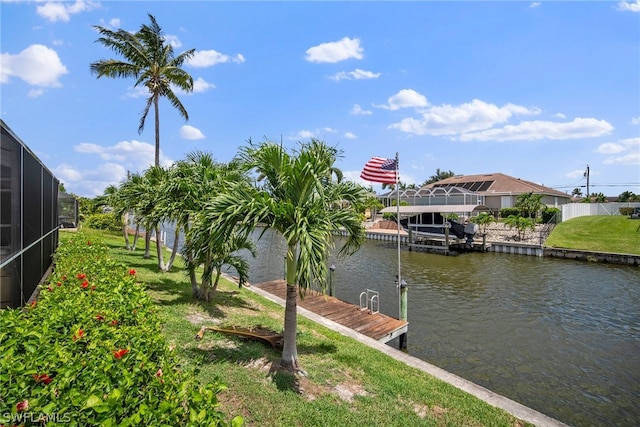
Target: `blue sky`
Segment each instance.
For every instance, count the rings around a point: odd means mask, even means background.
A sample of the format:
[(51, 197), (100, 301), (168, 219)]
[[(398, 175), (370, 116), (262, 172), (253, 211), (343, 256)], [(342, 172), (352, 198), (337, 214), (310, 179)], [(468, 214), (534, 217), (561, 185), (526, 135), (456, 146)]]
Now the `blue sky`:
[(590, 168), (590, 191), (615, 196), (628, 189), (640, 195), (640, 1), (542, 2), (355, 2), (79, 1), (62, 2), (1, 0), (0, 116), (72, 193), (89, 197), (101, 194), (106, 186), (124, 181), (127, 171), (142, 172), (153, 163), (153, 115), (149, 116), (143, 133), (136, 132), (146, 96), (133, 88), (133, 79), (98, 79), (88, 71), (90, 62), (118, 56), (98, 43), (94, 25), (136, 31), (153, 14), (177, 53), (194, 47), (196, 56), (184, 67), (195, 79), (195, 92), (179, 95), (191, 118), (187, 123), (166, 101), (160, 107), (162, 163), (168, 165), (197, 150), (211, 152), (217, 161), (228, 162), (248, 139), (280, 141), (289, 148), (314, 136), (344, 151), (338, 164), (347, 178), (370, 185), (358, 178), (363, 166), (373, 156), (392, 157), (399, 152), (401, 181), (420, 184), (439, 169), (465, 175), (500, 172), (568, 192), (586, 184), (585, 169)]

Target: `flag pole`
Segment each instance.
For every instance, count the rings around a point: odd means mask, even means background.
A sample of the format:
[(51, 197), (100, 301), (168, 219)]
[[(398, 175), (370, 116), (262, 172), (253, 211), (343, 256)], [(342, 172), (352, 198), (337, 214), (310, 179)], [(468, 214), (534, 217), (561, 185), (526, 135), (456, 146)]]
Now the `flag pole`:
[[(400, 320), (407, 321), (407, 285), (402, 278), (401, 269), (401, 255), (400, 250), (401, 240), (400, 232), (401, 228), (400, 217), (400, 190), (399, 186), (400, 182), (399, 167), (399, 155), (396, 151), (395, 163), (396, 169), (396, 209), (397, 231), (397, 250), (398, 272), (397, 278), (398, 282), (399, 298), (399, 316)], [(407, 332), (401, 334), (399, 338), (399, 349), (406, 351), (407, 349)]]

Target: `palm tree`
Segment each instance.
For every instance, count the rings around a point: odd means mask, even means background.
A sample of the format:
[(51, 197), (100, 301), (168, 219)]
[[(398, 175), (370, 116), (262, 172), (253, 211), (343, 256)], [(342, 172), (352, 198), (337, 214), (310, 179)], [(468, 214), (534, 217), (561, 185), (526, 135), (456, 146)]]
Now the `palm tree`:
[(188, 113), (172, 89), (172, 85), (186, 92), (193, 92), (193, 79), (187, 72), (180, 68), (195, 53), (195, 49), (188, 50), (174, 57), (173, 47), (165, 39), (161, 28), (153, 15), (149, 14), (150, 25), (143, 24), (138, 32), (134, 34), (122, 29), (115, 31), (99, 26), (94, 26), (100, 35), (97, 41), (122, 56), (124, 60), (110, 59), (104, 59), (90, 64), (90, 71), (99, 78), (103, 76), (114, 78), (136, 78), (135, 87), (142, 86), (147, 88), (149, 95), (139, 123), (138, 133), (142, 132), (150, 109), (153, 104), (155, 119), (155, 166), (159, 166), (160, 147), (159, 102), (160, 97), (166, 97), (174, 108), (178, 110), (183, 118), (188, 121)]
[(176, 223), (176, 232), (182, 231), (186, 241), (182, 251), (185, 258), (194, 297), (202, 296), (196, 279), (194, 256), (194, 246), (188, 242), (191, 238), (190, 227), (197, 221), (197, 213), (201, 212), (205, 203), (225, 189), (232, 183), (248, 179), (235, 161), (225, 164), (216, 162), (210, 153), (197, 151), (187, 154), (186, 159), (177, 162), (169, 169), (168, 176), (161, 192), (163, 196), (155, 208), (163, 211), (163, 215)]
[(213, 199), (203, 210), (203, 222), (210, 224), (207, 230), (212, 239), (222, 242), (235, 233), (248, 234), (259, 225), (275, 230), (283, 236), (287, 244), (286, 265), (286, 278), (287, 286), (284, 327), (284, 344), (281, 362), (281, 368), (298, 371), (298, 358), (296, 341), (297, 323), (297, 295), (314, 284), (326, 290), (328, 273), (328, 255), (334, 244), (333, 233), (340, 228), (346, 231), (347, 239), (339, 253), (343, 255), (356, 252), (365, 236), (361, 217), (353, 206), (363, 202), (366, 196), (364, 188), (350, 181), (338, 182), (332, 178), (335, 173), (334, 163), (341, 153), (321, 141), (313, 139), (308, 143), (301, 143), (299, 149), (290, 154), (280, 145), (267, 141), (258, 145), (250, 144), (241, 149), (238, 158), (250, 169), (257, 173), (257, 187), (238, 182), (231, 190)]
[(446, 171), (441, 171), (438, 167), (435, 174), (431, 176), (426, 180), (424, 182), (421, 186), (422, 187), (427, 185), (433, 183), (455, 176), (455, 174), (452, 170)]

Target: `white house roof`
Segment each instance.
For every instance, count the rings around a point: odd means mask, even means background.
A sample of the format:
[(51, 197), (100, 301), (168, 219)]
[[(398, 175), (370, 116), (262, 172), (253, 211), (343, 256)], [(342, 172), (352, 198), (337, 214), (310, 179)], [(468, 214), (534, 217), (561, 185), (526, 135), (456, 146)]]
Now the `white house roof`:
[[(402, 214), (440, 213), (459, 213), (482, 212), (487, 212), (491, 210), (485, 205), (416, 205), (414, 206), (399, 206), (399, 213)], [(394, 213), (398, 212), (398, 207), (394, 206), (384, 208), (379, 212), (384, 213)]]

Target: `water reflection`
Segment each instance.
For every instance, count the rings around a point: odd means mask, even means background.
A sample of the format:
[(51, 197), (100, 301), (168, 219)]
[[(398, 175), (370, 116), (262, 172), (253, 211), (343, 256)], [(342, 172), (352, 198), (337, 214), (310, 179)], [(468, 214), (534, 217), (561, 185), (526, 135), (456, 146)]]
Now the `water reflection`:
[[(401, 257), (403, 278), (408, 283), (409, 353), (571, 425), (639, 425), (640, 419), (640, 268), (494, 253), (446, 256), (402, 250)], [(368, 288), (380, 291), (381, 312), (397, 317), (399, 310), (398, 295), (394, 281), (397, 270), (397, 248), (392, 242), (367, 241), (357, 253), (346, 259), (331, 257), (330, 264), (337, 266), (332, 278), (337, 298), (358, 304), (360, 292)], [(250, 281), (254, 283), (283, 277), (285, 245), (279, 236), (267, 235), (259, 243), (259, 257), (251, 261)], [(338, 248), (343, 239), (337, 239)]]

